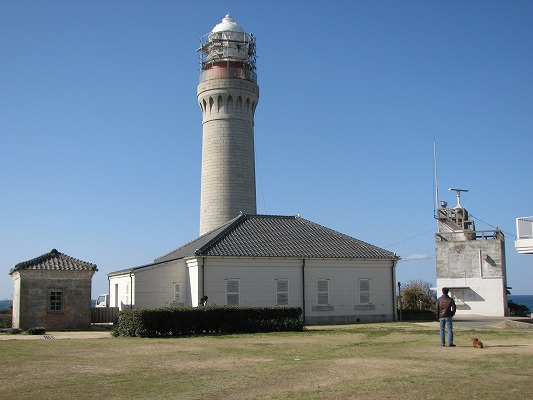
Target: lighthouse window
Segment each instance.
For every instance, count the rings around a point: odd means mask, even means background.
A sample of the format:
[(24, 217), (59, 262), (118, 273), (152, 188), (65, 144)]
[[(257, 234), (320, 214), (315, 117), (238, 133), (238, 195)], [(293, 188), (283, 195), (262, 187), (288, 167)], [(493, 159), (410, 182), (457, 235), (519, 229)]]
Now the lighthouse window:
[(63, 312), (63, 301), (64, 297), (63, 295), (63, 291), (57, 290), (53, 290), (49, 291), (49, 298), (48, 311), (52, 313), (59, 313)]
[(231, 111), (233, 107), (233, 101), (232, 96), (228, 96), (227, 103), (227, 107), (229, 111)]
[(219, 112), (223, 107), (223, 101), (222, 96), (218, 96), (217, 102), (218, 110)]

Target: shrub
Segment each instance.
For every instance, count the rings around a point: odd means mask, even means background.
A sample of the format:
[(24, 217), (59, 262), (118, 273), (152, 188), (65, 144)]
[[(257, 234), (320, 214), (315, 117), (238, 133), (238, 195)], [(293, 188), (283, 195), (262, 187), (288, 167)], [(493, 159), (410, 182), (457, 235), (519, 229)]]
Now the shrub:
[(397, 310), (398, 319), (402, 319), (404, 321), (434, 321), (436, 318), (434, 310), (419, 310), (407, 309), (401, 311)]
[(46, 333), (46, 328), (44, 327), (30, 327), (26, 332), (27, 334), (32, 335), (42, 335)]
[(430, 283), (419, 280), (410, 280), (402, 288), (401, 293), (403, 304), (404, 309), (420, 310), (420, 304), (422, 304), (422, 309), (429, 310), (434, 309), (436, 300), (436, 293), (430, 289)]
[(22, 330), (18, 328), (12, 328), (8, 329), (7, 333), (10, 334), (18, 334), (22, 333)]
[(0, 328), (10, 328), (12, 325), (12, 317), (11, 310), (0, 310)]
[(530, 315), (531, 311), (527, 306), (520, 304), (514, 303), (514, 301), (510, 300), (508, 302), (508, 307), (510, 311), (510, 315), (513, 316), (529, 317)]
[(160, 336), (174, 336), (209, 333), (244, 333), (286, 331), (303, 331), (302, 309), (298, 307), (238, 307), (214, 306), (213, 307), (183, 308), (137, 309), (123, 311), (119, 314), (117, 328), (118, 335), (125, 336), (155, 337)]

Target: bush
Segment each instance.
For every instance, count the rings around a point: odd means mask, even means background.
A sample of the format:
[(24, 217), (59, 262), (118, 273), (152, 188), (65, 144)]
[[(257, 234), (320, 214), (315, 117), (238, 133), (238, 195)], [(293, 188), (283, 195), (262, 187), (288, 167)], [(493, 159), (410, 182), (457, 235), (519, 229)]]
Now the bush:
[(11, 310), (0, 310), (0, 328), (8, 328), (12, 327), (12, 315)]
[(30, 327), (26, 332), (27, 334), (32, 335), (42, 335), (46, 333), (46, 328), (44, 327)]
[(420, 310), (422, 305), (422, 310), (430, 310), (434, 309), (436, 301), (436, 293), (430, 289), (430, 283), (419, 280), (410, 280), (402, 288), (400, 295), (402, 295), (403, 309)]
[(515, 303), (511, 300), (509, 300), (508, 303), (508, 307), (510, 311), (510, 315), (513, 316), (529, 317), (531, 315), (531, 311), (527, 306), (520, 304)]
[(9, 334), (18, 334), (22, 333), (22, 330), (18, 328), (11, 328), (6, 332)]
[(398, 319), (400, 319), (400, 314), (403, 321), (434, 321), (436, 318), (435, 312), (432, 310), (419, 310), (407, 309), (401, 311), (397, 310)]
[(183, 308), (137, 309), (123, 311), (119, 314), (117, 328), (118, 335), (123, 336), (157, 337), (162, 336), (176, 336), (208, 333), (246, 333), (284, 331), (303, 331), (302, 309), (298, 307), (236, 307), (214, 306), (213, 307)]

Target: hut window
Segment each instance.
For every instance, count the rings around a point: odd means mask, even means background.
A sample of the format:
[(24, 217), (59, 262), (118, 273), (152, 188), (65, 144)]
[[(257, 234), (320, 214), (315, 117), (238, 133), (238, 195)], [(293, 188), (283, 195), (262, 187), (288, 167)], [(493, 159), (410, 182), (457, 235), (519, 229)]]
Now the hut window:
[(63, 291), (57, 290), (51, 290), (49, 293), (49, 306), (48, 311), (54, 313), (58, 313), (63, 312), (63, 302), (64, 298)]

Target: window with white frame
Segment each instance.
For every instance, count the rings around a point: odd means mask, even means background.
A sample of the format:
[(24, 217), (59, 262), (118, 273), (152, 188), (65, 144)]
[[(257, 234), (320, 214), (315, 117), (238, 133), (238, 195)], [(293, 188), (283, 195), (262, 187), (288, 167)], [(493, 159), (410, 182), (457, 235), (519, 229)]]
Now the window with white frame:
[(285, 306), (289, 304), (289, 280), (287, 279), (276, 279), (276, 305), (281, 306)]
[(371, 295), (370, 297), (371, 292), (370, 279), (359, 279), (359, 303), (362, 304), (371, 304)]
[(240, 290), (239, 279), (226, 279), (226, 305), (231, 306), (239, 306), (240, 300)]
[(317, 304), (320, 305), (328, 305), (329, 303), (329, 280), (325, 279), (320, 279), (316, 281), (317, 285)]
[(181, 302), (181, 283), (179, 282), (174, 282), (174, 302)]
[(48, 311), (52, 313), (59, 313), (63, 312), (63, 307), (64, 295), (63, 291), (59, 290), (50, 290), (49, 293), (49, 304)]

